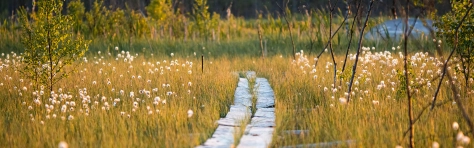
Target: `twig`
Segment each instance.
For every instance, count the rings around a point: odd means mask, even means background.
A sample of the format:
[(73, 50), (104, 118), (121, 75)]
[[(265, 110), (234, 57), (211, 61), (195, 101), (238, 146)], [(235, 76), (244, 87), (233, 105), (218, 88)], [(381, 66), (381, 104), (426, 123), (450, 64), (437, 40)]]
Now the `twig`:
[[(456, 103), (456, 104), (461, 112), (462, 115), (466, 121), (471, 131), (471, 134), (474, 135), (474, 127), (473, 123), (465, 109), (461, 101), (460, 95), (459, 97), (458, 95), (459, 93), (457, 89), (456, 90), (456, 86), (452, 83), (449, 84), (452, 86), (450, 87), (453, 92), (454, 99)], [(453, 79), (449, 73), (450, 72), (447, 72), (447, 76), (449, 80), (449, 82), (452, 82), (453, 80)]]
[[(414, 124), (418, 121), (419, 121), (421, 117), (428, 108), (430, 108), (431, 104), (427, 104), (429, 105), (424, 106), (420, 113), (418, 114), (416, 118), (414, 118), (413, 123)], [(438, 104), (435, 105), (437, 106), (441, 106), (445, 104), (450, 102), (452, 100), (445, 100), (445, 101)], [(404, 139), (408, 133), (411, 129), (412, 128), (408, 128), (403, 134), (402, 140), (403, 139)]]
[[(354, 31), (353, 31), (356, 20), (358, 16), (358, 13), (355, 13), (355, 14), (350, 30), (350, 34), (348, 46), (346, 52), (344, 61), (341, 73), (344, 72), (348, 56), (350, 48), (352, 41)], [(358, 12), (360, 8), (360, 6), (362, 2), (360, 0), (357, 6), (357, 10), (356, 11)]]
[[(321, 55), (322, 55), (322, 52), (323, 54), (325, 50), (329, 45), (332, 40), (336, 34), (344, 24), (344, 21), (345, 23), (348, 17), (348, 13), (344, 18), (344, 19), (337, 29), (335, 31), (330, 37), (329, 41), (328, 41), (322, 51), (318, 54), (317, 58), (318, 60), (316, 60), (315, 64), (316, 66), (318, 62)], [(331, 34), (331, 32), (329, 33)]]
[[(286, 15), (286, 11), (277, 3), (279, 2), (276, 2), (277, 6), (282, 10), (284, 15), (283, 16), (287, 24), (288, 30), (289, 28), (290, 37), (293, 49), (293, 58), (295, 61), (296, 57), (296, 50), (294, 40), (293, 42), (292, 32), (289, 21), (287, 20)], [(285, 6), (287, 6), (286, 4)]]
[(201, 59), (202, 65), (201, 68), (203, 74), (204, 64), (204, 57), (203, 59), (204, 56), (202, 54)]
[[(337, 63), (335, 62), (334, 53), (332, 46), (332, 20), (333, 14), (334, 9), (331, 4), (331, 0), (328, 0), (329, 4), (330, 13), (329, 16), (330, 16), (329, 21), (329, 34), (328, 39), (329, 47), (333, 63), (334, 67), (334, 75), (333, 86), (333, 90), (336, 86), (336, 82), (337, 70)], [(342, 25), (346, 20), (348, 16), (346, 14), (346, 16), (343, 22), (340, 26), (339, 28), (341, 28)]]
[(348, 90), (347, 102), (349, 102), (350, 101), (351, 87), (352, 86), (356, 71), (358, 60), (362, 46), (363, 33), (367, 25), (368, 20), (371, 13), (373, 2), (374, 4), (374, 0), (371, 0), (369, 6), (366, 17), (363, 28), (362, 27), (361, 33), (359, 37), (359, 41), (358, 50), (357, 50), (355, 62), (352, 70), (352, 74), (349, 85)]
[(260, 23), (259, 22), (258, 27), (257, 31), (258, 29), (258, 34), (259, 38), (260, 46), (262, 54), (262, 59), (266, 58), (265, 57), (264, 48), (263, 46), (262, 35)]

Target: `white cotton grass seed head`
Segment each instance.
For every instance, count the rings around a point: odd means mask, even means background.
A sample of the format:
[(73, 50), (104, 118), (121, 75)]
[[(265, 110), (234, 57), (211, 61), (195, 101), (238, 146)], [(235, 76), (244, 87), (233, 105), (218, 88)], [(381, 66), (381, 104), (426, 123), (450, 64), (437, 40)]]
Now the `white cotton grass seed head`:
[(463, 140), (464, 136), (464, 134), (460, 131), (459, 131), (456, 137), (456, 140), (459, 141)]
[(192, 117), (193, 116), (193, 112), (190, 108), (187, 113), (188, 114), (188, 118)]
[(379, 101), (378, 100), (374, 100), (371, 102), (375, 105), (379, 105)]
[(457, 131), (459, 128), (459, 124), (457, 122), (453, 122), (453, 125), (452, 123), (453, 130)]
[(157, 96), (157, 97), (154, 98), (154, 101), (158, 102), (161, 101), (161, 98)]
[(343, 104), (347, 104), (347, 99), (344, 97), (340, 97), (342, 98), (339, 98), (340, 103)]
[(439, 148), (440, 147), (439, 143), (435, 141), (434, 143), (433, 141), (432, 148)]
[(462, 144), (467, 145), (470, 143), (470, 138), (468, 136), (464, 136), (461, 141)]
[(68, 148), (68, 146), (67, 142), (63, 141), (61, 141), (60, 143), (59, 141), (58, 148)]

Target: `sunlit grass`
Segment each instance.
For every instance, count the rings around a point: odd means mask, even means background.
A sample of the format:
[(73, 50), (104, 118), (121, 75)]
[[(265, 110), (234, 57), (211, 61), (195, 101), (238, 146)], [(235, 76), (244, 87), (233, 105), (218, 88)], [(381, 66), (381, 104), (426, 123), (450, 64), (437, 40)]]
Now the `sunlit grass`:
[[(356, 142), (341, 147), (393, 147), (397, 145), (406, 145), (407, 137), (403, 137), (403, 132), (408, 129), (407, 100), (403, 95), (400, 76), (403, 71), (400, 50), (395, 47), (384, 49), (372, 49), (364, 48), (349, 103), (344, 100), (354, 55), (351, 55), (345, 71), (340, 73), (344, 56), (337, 54), (338, 81), (333, 89), (333, 65), (328, 53), (324, 54), (315, 67), (314, 54), (310, 55), (299, 53), (296, 60), (289, 56), (275, 54), (262, 59), (257, 56), (222, 57), (205, 55), (203, 73), (201, 69), (201, 57), (190, 52), (173, 55), (151, 54), (139, 52), (123, 52), (116, 50), (89, 53), (81, 65), (76, 66), (77, 73), (62, 81), (55, 88), (54, 104), (47, 91), (43, 90), (22, 77), (18, 71), (20, 67), (19, 54), (7, 53), (1, 56), (0, 81), (0, 139), (2, 147), (55, 147), (61, 141), (65, 141), (72, 147), (191, 147), (202, 144), (213, 132), (217, 126), (216, 121), (225, 115), (232, 102), (238, 78), (237, 72), (252, 70), (257, 72), (258, 77), (268, 78), (275, 93), (276, 123), (272, 147), (351, 140)], [(447, 147), (458, 145), (471, 146), (455, 140), (458, 132), (451, 127), (454, 122), (459, 123), (459, 129), (469, 137), (466, 124), (452, 100), (448, 82), (443, 82), (438, 102), (448, 102), (431, 110), (427, 109), (415, 125), (415, 140), (418, 146), (428, 147), (434, 142)], [(411, 52), (410, 57), (411, 72), (410, 80), (412, 85), (415, 115), (422, 111), (431, 101), (437, 84), (441, 61), (431, 54)], [(469, 86), (466, 90), (463, 77), (456, 73), (455, 85), (463, 89), (461, 95), (467, 111), (472, 114), (474, 103), (472, 99), (472, 79), (468, 80)], [(286, 130), (304, 130), (303, 134), (291, 134)], [(244, 127), (236, 130), (236, 137), (243, 133)], [(452, 64), (449, 68), (453, 74), (456, 64)], [(214, 49), (209, 51), (211, 55), (218, 51)]]
[(82, 64), (76, 66), (77, 73), (64, 80), (54, 88), (54, 95), (50, 99), (47, 91), (32, 85), (30, 81), (21, 77), (17, 68), (21, 68), (18, 57), (11, 54), (2, 56), (0, 96), (1, 117), (0, 128), (1, 134), (0, 139), (2, 147), (56, 147), (59, 141), (65, 141), (73, 147), (191, 147), (200, 144), (209, 137), (217, 126), (215, 121), (226, 114), (230, 105), (233, 101), (233, 95), (238, 79), (231, 74), (230, 61), (222, 60), (206, 60), (205, 72), (201, 72), (200, 62), (193, 58), (144, 59), (142, 55), (124, 52), (119, 54), (110, 55), (103, 54), (84, 58)]
[[(396, 92), (401, 90), (399, 75), (403, 70), (403, 59), (399, 54), (397, 49), (377, 50), (365, 48), (356, 75), (356, 83), (353, 88), (354, 94), (350, 95), (351, 101), (347, 104), (346, 95), (350, 73), (337, 76), (344, 79), (337, 81), (335, 88), (332, 87), (333, 81), (332, 61), (328, 55), (318, 61), (318, 65), (314, 67), (314, 59), (301, 54), (297, 60), (293, 61), (291, 59), (275, 57), (268, 59), (262, 63), (260, 74), (268, 77), (275, 92), (276, 102), (276, 120), (277, 126), (274, 134), (273, 147), (340, 141), (355, 140), (353, 144), (338, 146), (363, 147), (390, 147), (407, 144), (407, 137), (403, 137), (403, 133), (408, 129), (407, 99)], [(460, 122), (463, 126), (462, 130), (465, 134), (469, 130), (452, 98), (448, 83), (444, 81), (437, 103), (447, 102), (431, 111), (427, 110), (415, 125), (415, 142), (422, 147), (429, 147), (433, 142), (437, 142), (442, 146), (452, 147), (456, 142), (454, 135), (460, 131), (452, 129), (453, 122)], [(424, 53), (412, 53), (409, 59), (412, 68), (410, 82), (413, 92), (415, 116), (425, 107), (431, 103), (438, 80), (440, 61), (436, 58)], [(468, 81), (470, 86), (466, 91), (461, 76), (456, 75), (455, 85), (460, 87), (465, 93), (461, 96), (468, 112), (472, 113), (474, 104), (472, 97), (473, 92), (472, 85), (472, 79)], [(307, 130), (307, 133), (298, 135), (288, 134), (287, 130)], [(335, 60), (338, 64), (339, 74), (344, 56), (337, 56)], [(354, 60), (350, 57), (348, 65), (352, 66)], [(449, 66), (453, 74), (455, 65)], [(353, 67), (346, 67), (348, 72)], [(459, 141), (457, 145), (462, 145)]]

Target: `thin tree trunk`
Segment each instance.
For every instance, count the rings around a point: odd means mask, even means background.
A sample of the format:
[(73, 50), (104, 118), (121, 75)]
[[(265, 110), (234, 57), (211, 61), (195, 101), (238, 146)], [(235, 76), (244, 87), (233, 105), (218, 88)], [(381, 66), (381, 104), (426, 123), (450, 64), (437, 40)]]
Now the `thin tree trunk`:
[(398, 19), (397, 11), (396, 6), (396, 1), (398, 0), (393, 0), (392, 2), (391, 11), (394, 18), (394, 19)]
[[(51, 27), (50, 29), (51, 26), (47, 26), (47, 34), (48, 50), (49, 66), (49, 72), (50, 76), (49, 80), (50, 84), (49, 83), (50, 96), (52, 95), (53, 89), (53, 66), (52, 53), (51, 49), (52, 47), (52, 43), (51, 39), (52, 39), (50, 31)], [(48, 12), (48, 14), (46, 18), (47, 25), (52, 25), (50, 24), (49, 13), (51, 13), (52, 12)]]
[[(332, 59), (334, 67), (334, 75), (333, 86), (333, 90), (336, 86), (337, 69), (337, 63), (335, 61), (334, 54), (332, 46), (332, 38), (333, 40), (332, 33), (332, 19), (333, 15), (332, 14), (334, 10), (333, 6), (331, 4), (331, 0), (329, 0), (329, 6), (330, 12), (329, 17), (330, 15), (329, 22), (329, 37), (328, 35), (329, 43), (329, 47), (331, 54)], [(345, 22), (346, 19), (345, 18), (343, 22)], [(348, 16), (344, 17), (347, 18), (347, 17)], [(342, 24), (341, 25), (342, 27)]]
[(407, 1), (406, 7), (405, 9), (406, 13), (405, 17), (406, 17), (404, 22), (406, 27), (405, 26), (404, 35), (404, 73), (405, 79), (406, 93), (408, 101), (408, 106), (409, 126), (410, 131), (409, 140), (409, 146), (412, 148), (416, 147), (415, 146), (414, 139), (414, 134), (413, 115), (413, 108), (412, 110), (413, 103), (411, 97), (409, 81), (409, 72), (407, 60), (408, 56), (407, 47), (408, 38), (409, 34), (408, 19), (409, 9), (409, 5), (410, 1), (408, 0)]
[(265, 58), (265, 54), (263, 44), (262, 36), (261, 27), (259, 23), (258, 25), (258, 29), (259, 41), (262, 54), (262, 59), (264, 59)]
[[(288, 20), (287, 21), (286, 12), (284, 8), (283, 10), (282, 6), (281, 8), (277, 2), (277, 6), (284, 12), (284, 15), (283, 16), (287, 24), (287, 26), (289, 30), (290, 37), (293, 49), (293, 58), (295, 61), (296, 57), (296, 51), (294, 41), (292, 35), (291, 25), (290, 24)], [(287, 4), (285, 4), (285, 8), (286, 8)]]
[[(350, 32), (349, 37), (349, 41), (345, 56), (344, 62), (343, 64), (341, 73), (343, 73), (345, 71), (345, 67), (347, 62), (347, 60), (349, 53), (350, 47), (352, 43), (353, 33), (354, 35), (354, 29), (353, 31), (355, 23), (358, 16), (358, 13), (355, 13), (355, 14), (351, 27), (349, 31)], [(355, 11), (359, 11), (361, 3), (360, 1), (357, 5), (357, 10)]]
[(358, 60), (359, 59), (360, 51), (362, 47), (362, 45), (363, 33), (367, 25), (371, 12), (373, 3), (374, 3), (374, 0), (371, 0), (369, 6), (365, 20), (365, 22), (361, 30), (361, 32), (359, 38), (358, 48), (357, 50), (355, 62), (353, 66), (352, 73), (352, 74), (349, 85), (348, 90), (347, 102), (351, 101), (350, 100), (351, 89), (356, 72)]

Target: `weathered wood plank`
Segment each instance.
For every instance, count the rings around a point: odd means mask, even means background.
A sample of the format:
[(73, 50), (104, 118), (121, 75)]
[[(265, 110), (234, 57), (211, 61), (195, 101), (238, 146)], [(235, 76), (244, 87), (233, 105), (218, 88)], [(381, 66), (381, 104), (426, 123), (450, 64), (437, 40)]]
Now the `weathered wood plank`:
[(252, 96), (249, 90), (248, 80), (245, 78), (239, 78), (238, 86), (237, 86), (234, 97), (234, 103), (231, 107), (225, 118), (222, 118), (216, 122), (219, 124), (219, 125), (213, 134), (213, 136), (207, 140), (204, 144), (197, 148), (228, 148), (234, 146), (234, 137), (236, 129), (239, 129), (242, 123), (246, 123), (251, 116), (251, 112), (249, 108), (252, 104), (251, 100)]
[(252, 118), (250, 124), (246, 128), (246, 133), (242, 137), (238, 146), (236, 147), (247, 148), (264, 148), (269, 147), (272, 141), (273, 133), (275, 125), (274, 93), (267, 80), (263, 78), (256, 78), (256, 82), (255, 86), (257, 95), (257, 100), (256, 104), (257, 110)]
[(336, 147), (347, 146), (355, 144), (357, 142), (354, 140), (348, 140), (344, 141), (337, 141), (327, 142), (317, 143), (307, 144), (303, 144), (288, 146), (280, 147), (283, 148), (317, 148), (332, 147)]
[(256, 81), (255, 88), (259, 88), (257, 90), (257, 100), (256, 107), (259, 108), (273, 108), (275, 103), (274, 100), (274, 93), (267, 79), (263, 78), (257, 78)]
[(222, 147), (231, 147), (234, 143), (234, 139), (233, 134), (234, 136), (235, 127), (227, 126), (218, 126), (218, 127), (213, 134), (212, 138), (209, 138), (203, 145), (196, 147), (199, 148), (203, 148)]
[(251, 127), (249, 131), (242, 137), (238, 146), (236, 147), (239, 148), (267, 148), (271, 144), (274, 128), (270, 127)]
[(275, 104), (273, 91), (267, 79), (261, 78), (256, 78), (256, 72), (247, 72), (247, 78), (241, 78), (239, 80), (234, 97), (234, 102), (225, 118), (221, 118), (217, 122), (219, 125), (212, 137), (207, 140), (204, 144), (198, 147), (202, 148), (213, 147), (225, 148), (230, 147), (234, 147), (235, 142), (234, 137), (236, 130), (240, 130), (241, 124), (248, 122), (248, 118), (251, 117), (250, 107), (252, 106), (252, 93), (250, 95), (248, 78), (251, 79), (255, 78), (255, 84), (257, 100), (256, 105), (257, 109), (249, 124), (246, 128), (244, 134), (241, 138), (238, 147), (248, 148), (259, 147), (263, 148), (267, 147), (271, 144), (275, 125), (275, 110), (274, 106)]

